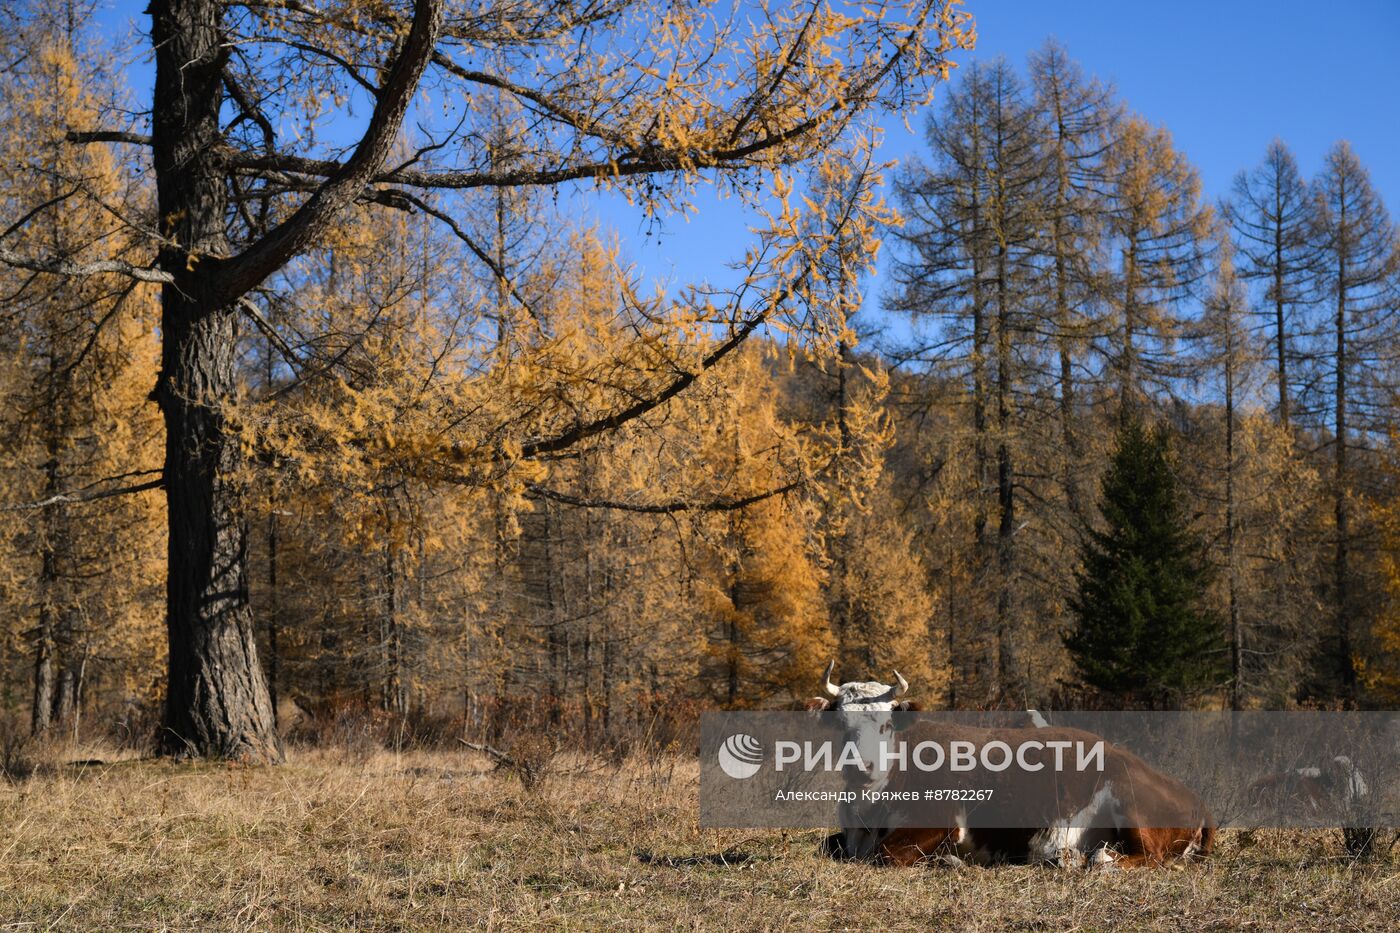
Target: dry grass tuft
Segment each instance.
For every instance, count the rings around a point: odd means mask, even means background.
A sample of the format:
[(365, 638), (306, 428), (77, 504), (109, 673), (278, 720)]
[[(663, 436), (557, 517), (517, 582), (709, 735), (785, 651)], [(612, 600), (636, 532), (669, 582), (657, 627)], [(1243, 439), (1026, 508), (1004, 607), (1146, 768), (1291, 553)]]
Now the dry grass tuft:
[(529, 791), (487, 757), (470, 751), (352, 754), (329, 750), (296, 750), (283, 767), (258, 769), (115, 759), (91, 750), (68, 753), (67, 759), (104, 759), (103, 765), (66, 766), (0, 785), (0, 929), (62, 928), (89, 929), (508, 929), (893, 929), (1025, 930), (1312, 929), (1392, 930), (1400, 910), (1400, 867), (1392, 854), (1360, 865), (1341, 859), (1337, 833), (1226, 833), (1218, 858), (1196, 869), (1103, 874), (1031, 868), (901, 870), (832, 863), (815, 856), (820, 832), (718, 832), (697, 827), (695, 765), (649, 760), (621, 770), (597, 761), (563, 760), (548, 780)]

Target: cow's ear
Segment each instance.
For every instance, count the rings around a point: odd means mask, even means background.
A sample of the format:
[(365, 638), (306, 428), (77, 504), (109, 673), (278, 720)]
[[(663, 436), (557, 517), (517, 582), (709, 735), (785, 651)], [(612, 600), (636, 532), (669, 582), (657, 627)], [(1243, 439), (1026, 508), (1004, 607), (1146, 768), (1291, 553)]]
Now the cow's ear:
[(914, 712), (921, 711), (922, 707), (917, 702), (909, 701), (902, 701), (896, 705), (896, 710), (902, 712)]
[(807, 712), (814, 715), (825, 711), (829, 709), (831, 704), (830, 700), (826, 698), (815, 697), (808, 700), (805, 706)]

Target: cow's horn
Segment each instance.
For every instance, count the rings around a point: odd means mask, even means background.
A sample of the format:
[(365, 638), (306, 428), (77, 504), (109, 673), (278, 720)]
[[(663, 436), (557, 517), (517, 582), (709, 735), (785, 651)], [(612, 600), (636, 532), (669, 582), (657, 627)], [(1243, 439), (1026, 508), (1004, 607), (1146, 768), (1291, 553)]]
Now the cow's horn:
[(893, 697), (898, 698), (907, 692), (909, 685), (906, 679), (896, 670), (894, 674), (896, 685), (893, 690)]
[(835, 661), (833, 658), (826, 669), (824, 677), (825, 681), (825, 688), (828, 694), (834, 697), (840, 697), (840, 688), (833, 684), (830, 679), (835, 667)]

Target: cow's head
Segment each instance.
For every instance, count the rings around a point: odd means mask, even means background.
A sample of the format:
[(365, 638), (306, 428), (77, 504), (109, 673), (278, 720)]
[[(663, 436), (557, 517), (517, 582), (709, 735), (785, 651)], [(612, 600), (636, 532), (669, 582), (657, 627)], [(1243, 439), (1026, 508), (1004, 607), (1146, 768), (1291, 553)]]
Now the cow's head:
[(808, 701), (806, 707), (809, 712), (885, 712), (914, 710), (918, 708), (914, 703), (899, 700), (908, 690), (909, 684), (898, 671), (894, 671), (895, 684), (891, 685), (875, 681), (853, 681), (837, 685), (830, 680), (836, 663), (833, 659), (827, 667), (823, 677), (826, 697), (815, 697)]
[(836, 663), (832, 660), (823, 675), (825, 697), (813, 697), (805, 706), (811, 714), (836, 713), (843, 733), (843, 743), (854, 743), (859, 750), (866, 782), (875, 783), (884, 779), (879, 760), (879, 745), (893, 734), (895, 726), (890, 713), (919, 710), (918, 704), (902, 699), (910, 686), (903, 676), (894, 670), (894, 685), (875, 681), (852, 681), (837, 685), (830, 680)]

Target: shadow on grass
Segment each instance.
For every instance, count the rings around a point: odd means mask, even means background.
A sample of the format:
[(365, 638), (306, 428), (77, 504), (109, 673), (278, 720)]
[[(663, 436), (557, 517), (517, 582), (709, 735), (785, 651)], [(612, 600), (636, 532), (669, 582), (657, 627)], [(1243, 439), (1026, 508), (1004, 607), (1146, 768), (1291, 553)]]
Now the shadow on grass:
[(634, 856), (643, 864), (674, 868), (682, 868), (698, 866), (715, 866), (733, 868), (742, 868), (760, 862), (777, 860), (777, 855), (760, 855), (739, 850), (727, 850), (719, 853), (682, 856), (672, 855), (663, 855), (645, 851), (635, 851)]

